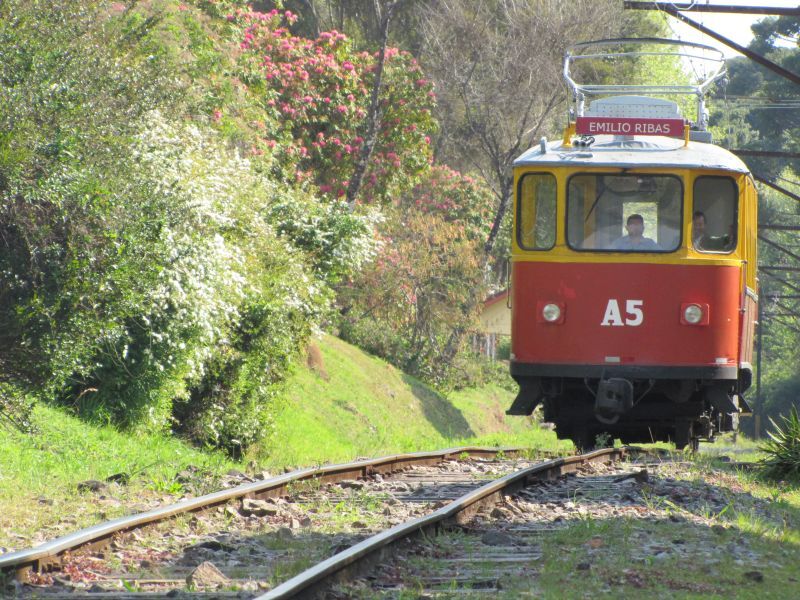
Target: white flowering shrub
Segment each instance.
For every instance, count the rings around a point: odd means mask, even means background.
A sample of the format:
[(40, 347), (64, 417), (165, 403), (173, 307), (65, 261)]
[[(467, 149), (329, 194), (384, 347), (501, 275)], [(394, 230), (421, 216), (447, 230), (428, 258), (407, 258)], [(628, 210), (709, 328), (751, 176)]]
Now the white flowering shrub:
[[(249, 148), (247, 131), (235, 129), (250, 120), (254, 104), (242, 107), (240, 87), (219, 85), (200, 100), (191, 98), (204, 61), (188, 62), (192, 77), (179, 76), (193, 44), (207, 59), (210, 51), (198, 33), (201, 22), (176, 5), (154, 19), (122, 5), (74, 0), (29, 3), (12, 0), (0, 6), (0, 45), (5, 49), (0, 66), (0, 380), (2, 398), (56, 399), (83, 415), (124, 426), (172, 428), (201, 442), (239, 453), (269, 432), (273, 400), (298, 351), (331, 311), (333, 284), (355, 271), (376, 253), (373, 231), (378, 213), (352, 214), (343, 204), (319, 202), (312, 189), (300, 190), (278, 182), (268, 155), (256, 155), (257, 165), (234, 150), (232, 142)], [(186, 119), (185, 112), (226, 101), (235, 117), (221, 124), (214, 114)], [(152, 28), (192, 27), (178, 53), (163, 50), (171, 38)], [(25, 403), (1, 400), (0, 418)], [(259, 127), (273, 127), (266, 115)]]
[[(172, 125), (156, 112), (148, 116), (133, 146), (134, 173), (132, 187), (149, 189), (167, 217), (159, 223), (155, 245), (167, 251), (151, 288), (143, 292), (138, 314), (107, 355), (119, 355), (118, 361), (103, 361), (103, 367), (93, 374), (98, 383), (92, 401), (108, 407), (115, 401), (121, 410), (119, 417), (141, 421), (143, 417), (161, 426), (171, 421), (176, 429), (200, 441), (238, 452), (269, 431), (270, 402), (297, 352), (328, 309), (331, 296), (327, 284), (307, 267), (307, 254), (274, 230), (272, 204), (292, 205), (294, 194), (258, 173), (250, 162), (225, 146), (210, 130), (203, 131), (195, 125)], [(341, 243), (366, 248), (370, 245), (357, 241)], [(372, 235), (364, 218), (363, 237)], [(130, 373), (139, 374), (132, 383)]]

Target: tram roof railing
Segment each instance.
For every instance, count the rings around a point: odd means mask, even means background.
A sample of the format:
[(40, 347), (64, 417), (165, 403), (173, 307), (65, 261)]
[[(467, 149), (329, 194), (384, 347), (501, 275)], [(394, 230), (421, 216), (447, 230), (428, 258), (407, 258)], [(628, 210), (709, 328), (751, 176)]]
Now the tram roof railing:
[[(564, 77), (574, 94), (618, 94), (629, 93), (638, 95), (671, 93), (678, 93), (704, 95), (710, 86), (725, 75), (725, 55), (718, 49), (708, 45), (692, 42), (659, 38), (613, 38), (577, 43), (567, 49), (564, 59)], [(576, 61), (594, 59), (605, 59), (625, 57), (632, 57), (657, 56), (666, 57), (670, 56), (703, 61), (716, 65), (713, 71), (696, 84), (657, 85), (641, 84), (620, 85), (616, 84), (582, 84), (573, 80), (571, 73), (571, 67)], [(638, 45), (645, 46), (665, 46), (688, 49), (675, 51), (668, 50), (658, 51), (652, 49), (640, 50), (626, 50), (615, 52), (600, 52), (582, 53), (586, 49), (629, 45)], [(696, 52), (698, 49), (711, 54), (705, 55)]]
[[(658, 96), (691, 95), (698, 99), (698, 124), (702, 130), (706, 123), (704, 98), (710, 87), (726, 75), (724, 54), (719, 49), (699, 43), (659, 38), (612, 38), (578, 43), (569, 47), (564, 55), (563, 74), (576, 102), (578, 116), (583, 116), (584, 102), (587, 96), (595, 97), (613, 95)], [(593, 84), (577, 82), (573, 77), (572, 68), (578, 61), (647, 57), (672, 57), (690, 60), (698, 60), (708, 64), (708, 73), (703, 75), (697, 83), (657, 84)], [(618, 47), (617, 51), (597, 51), (601, 49)]]

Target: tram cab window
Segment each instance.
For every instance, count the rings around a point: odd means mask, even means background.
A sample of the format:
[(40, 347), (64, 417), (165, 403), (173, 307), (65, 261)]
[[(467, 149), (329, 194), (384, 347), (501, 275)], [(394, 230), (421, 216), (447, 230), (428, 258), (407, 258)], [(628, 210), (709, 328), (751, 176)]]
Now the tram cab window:
[(730, 253), (736, 248), (737, 240), (737, 222), (738, 188), (735, 182), (727, 177), (703, 176), (695, 180), (693, 191), (692, 232), (691, 236), (692, 246), (695, 250), (705, 253)]
[(523, 176), (519, 182), (518, 194), (517, 239), (520, 247), (527, 250), (545, 250), (550, 249), (555, 245), (556, 229), (556, 178), (553, 174), (530, 173)]
[(616, 174), (580, 174), (570, 178), (567, 193), (567, 242), (572, 249), (584, 251), (668, 252), (676, 250), (681, 242), (682, 186), (678, 178), (670, 175)]

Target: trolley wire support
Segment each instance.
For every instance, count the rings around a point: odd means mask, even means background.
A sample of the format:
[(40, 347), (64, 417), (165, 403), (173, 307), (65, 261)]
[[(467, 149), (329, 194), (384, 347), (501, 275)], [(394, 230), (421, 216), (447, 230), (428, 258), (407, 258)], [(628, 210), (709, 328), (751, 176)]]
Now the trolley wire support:
[(782, 77), (800, 86), (800, 75), (786, 69), (780, 65), (730, 39), (682, 14), (680, 8), (676, 8), (672, 2), (639, 2), (625, 1), (624, 8), (629, 9), (652, 10), (658, 10), (662, 11), (735, 50)]
[[(718, 49), (705, 44), (661, 38), (644, 37), (646, 38), (616, 38), (596, 40), (573, 44), (566, 50), (563, 61), (563, 76), (570, 90), (575, 103), (575, 116), (584, 117), (587, 97), (597, 97), (607, 95), (640, 97), (649, 95), (654, 96), (689, 95), (697, 98), (697, 115), (695, 127), (701, 131), (705, 131), (707, 124), (707, 113), (705, 105), (705, 97), (712, 85), (726, 76), (725, 59), (723, 53)], [(699, 60), (709, 64), (711, 72), (695, 84), (590, 84), (576, 81), (573, 77), (572, 68), (578, 61), (589, 60), (603, 60), (623, 58), (639, 58), (644, 56), (661, 57), (679, 57)]]
[(800, 225), (790, 225), (768, 224), (758, 225), (758, 230), (773, 231), (800, 231)]
[(694, 12), (740, 14), (756, 14), (778, 16), (800, 16), (800, 7), (759, 6), (755, 5), (746, 6), (742, 5), (702, 4), (695, 2), (688, 3), (666, 2), (642, 2), (626, 0), (623, 7), (627, 9), (650, 10), (663, 10), (666, 5), (683, 12)]
[(794, 273), (796, 272), (800, 272), (800, 267), (796, 267), (781, 265), (759, 265), (759, 269), (762, 271), (778, 271)]
[(796, 194), (785, 188), (769, 180), (764, 177), (757, 174), (753, 174), (754, 179), (759, 182), (782, 193), (793, 200), (800, 201), (800, 195)]
[(781, 158), (800, 159), (800, 153), (798, 152), (770, 151), (747, 149), (729, 149), (730, 152), (741, 157), (753, 157), (776, 158)]
[(770, 246), (775, 248), (789, 256), (795, 260), (800, 261), (800, 255), (795, 253), (783, 246), (771, 240), (762, 234), (758, 234), (758, 239), (763, 242)]
[(760, 270), (764, 275), (770, 278), (795, 291), (800, 292), (800, 287), (766, 270), (765, 271), (763, 265)]

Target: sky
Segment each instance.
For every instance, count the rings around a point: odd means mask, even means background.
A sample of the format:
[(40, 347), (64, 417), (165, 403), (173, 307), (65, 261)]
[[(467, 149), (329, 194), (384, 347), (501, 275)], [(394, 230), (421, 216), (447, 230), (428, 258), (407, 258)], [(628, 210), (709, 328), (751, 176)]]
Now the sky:
[[(689, 12), (683, 14), (743, 46), (747, 45), (752, 39), (751, 24), (764, 18), (766, 15), (747, 15)], [(707, 44), (719, 48), (727, 57), (740, 56), (739, 53), (676, 19), (669, 17), (669, 21), (677, 39)], [(697, 0), (698, 4), (714, 4), (779, 7), (796, 7), (800, 4), (800, 0), (711, 0)]]

